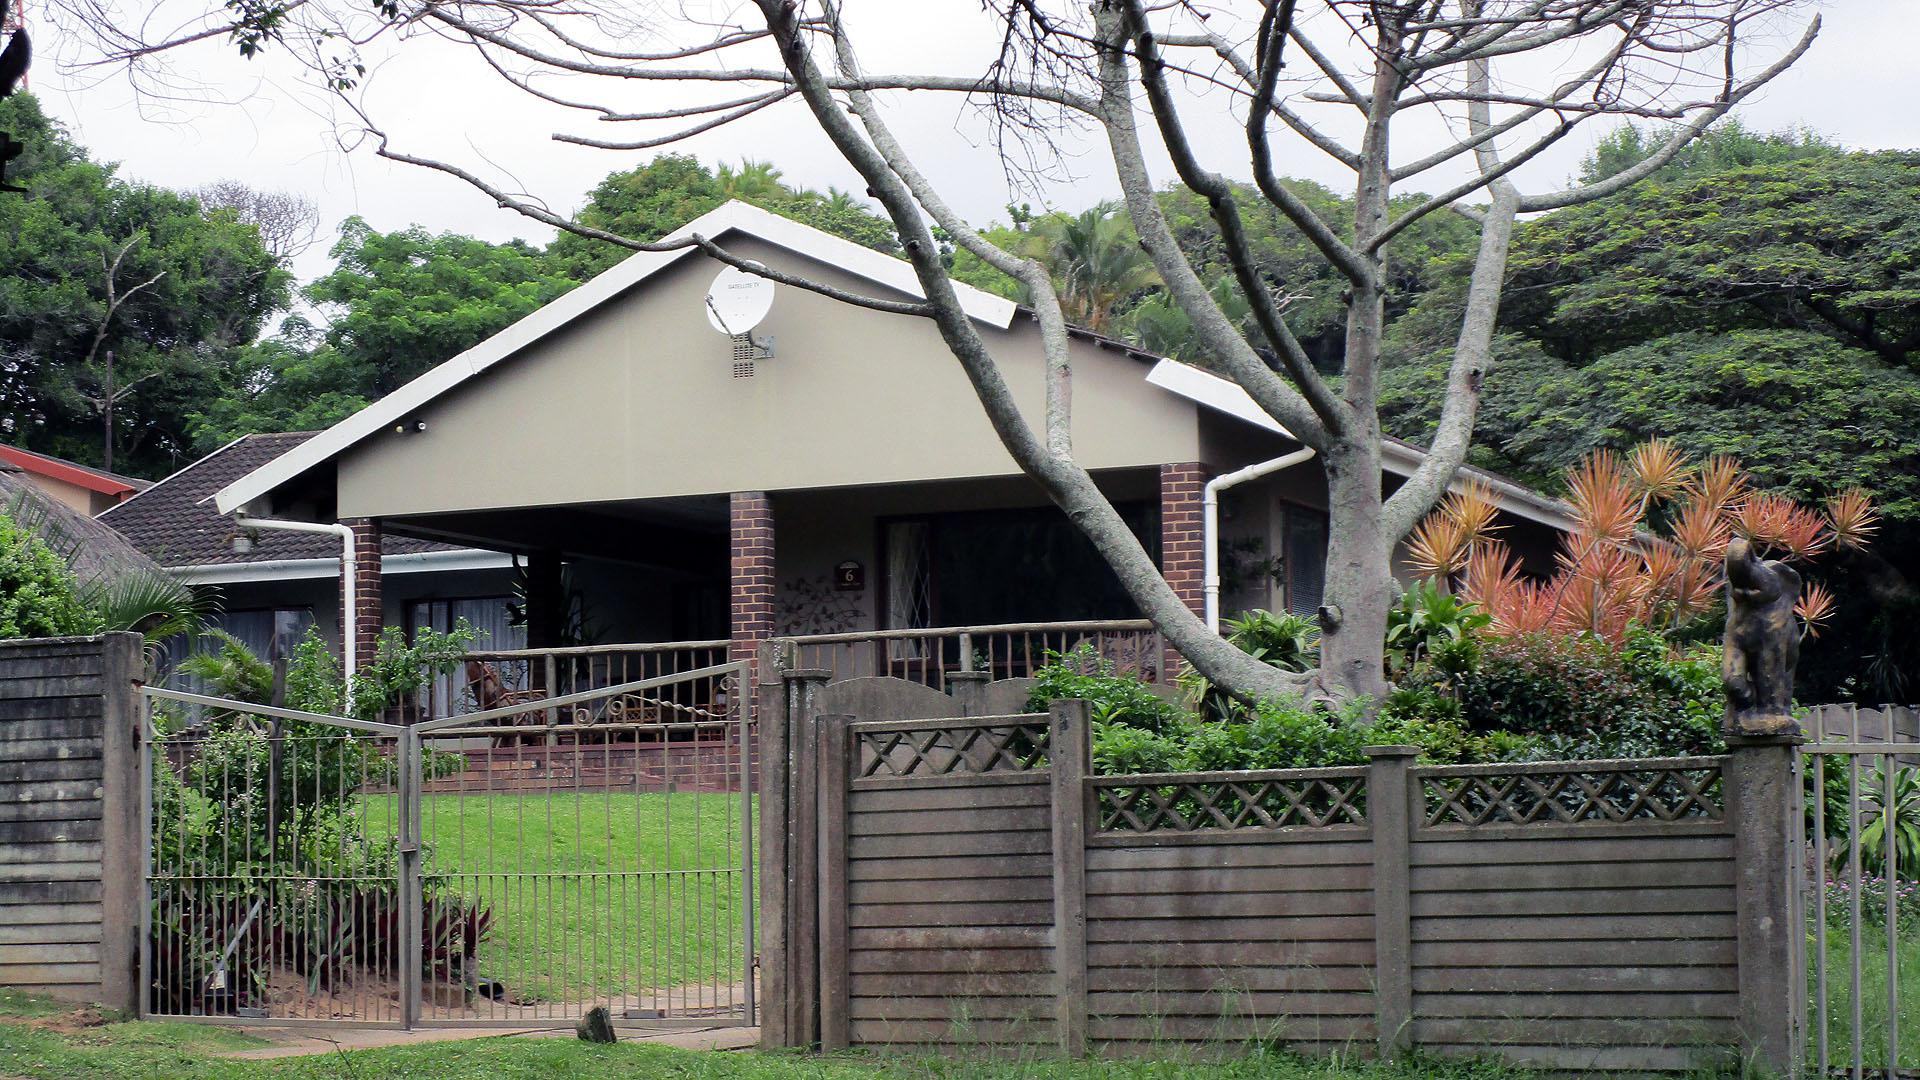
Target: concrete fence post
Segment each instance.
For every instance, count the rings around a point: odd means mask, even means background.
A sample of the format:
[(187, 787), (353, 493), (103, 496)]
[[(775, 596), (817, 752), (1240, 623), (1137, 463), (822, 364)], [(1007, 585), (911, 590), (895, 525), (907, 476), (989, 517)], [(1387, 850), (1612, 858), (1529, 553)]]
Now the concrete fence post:
[(991, 677), (989, 672), (965, 670), (946, 673), (949, 692), (962, 716), (984, 715), (984, 696)]
[(761, 1044), (767, 1048), (802, 1047), (814, 1044), (818, 1018), (816, 1006), (817, 780), (812, 712), (814, 696), (830, 677), (826, 671), (775, 669), (774, 659), (782, 643), (770, 643), (762, 649), (757, 728), (760, 745), (760, 863), (757, 878), (761, 889), (759, 920)]
[(1807, 989), (1801, 964), (1806, 934), (1797, 899), (1804, 828), (1803, 794), (1796, 778), (1795, 764), (1799, 735), (1728, 738), (1729, 752), (1723, 772), (1723, 795), (1727, 819), (1733, 826), (1739, 1013), (1743, 1058), (1766, 1075), (1793, 1076), (1799, 1073)]
[(1062, 700), (1051, 703), (1049, 724), (1054, 910), (1054, 955), (1057, 1034), (1060, 1050), (1069, 1057), (1083, 1057), (1087, 1051), (1088, 1001), (1086, 889), (1086, 865), (1088, 797), (1085, 780), (1090, 768), (1090, 738), (1087, 702), (1079, 700)]
[(819, 1044), (824, 1051), (846, 1049), (850, 1038), (850, 987), (847, 894), (847, 812), (850, 757), (849, 724), (855, 719), (849, 715), (821, 715), (814, 722), (818, 784), (816, 817), (818, 832), (817, 945), (819, 1016)]
[(101, 799), (101, 887), (100, 1004), (135, 1016), (140, 1006), (138, 963), (146, 866), (143, 775), (140, 763), (144, 747), (144, 703), (138, 687), (145, 677), (144, 640), (139, 633), (117, 632), (104, 635), (102, 655)]
[(1376, 1031), (1381, 1058), (1391, 1060), (1402, 1056), (1411, 1049), (1412, 989), (1410, 893), (1410, 841), (1417, 794), (1409, 773), (1421, 749), (1413, 745), (1368, 746), (1369, 767), (1366, 812), (1372, 838), (1375, 941), (1375, 974)]

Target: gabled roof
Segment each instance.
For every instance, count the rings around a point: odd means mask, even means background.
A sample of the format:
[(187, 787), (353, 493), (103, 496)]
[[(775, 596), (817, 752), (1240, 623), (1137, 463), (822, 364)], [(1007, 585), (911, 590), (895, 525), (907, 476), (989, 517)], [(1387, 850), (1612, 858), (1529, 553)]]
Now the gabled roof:
[[(265, 529), (254, 530), (251, 551), (235, 553), (232, 540), (240, 526), (217, 510), (210, 497), (224, 486), (310, 442), (317, 432), (245, 435), (173, 474), (132, 498), (102, 512), (98, 518), (163, 567), (170, 569), (328, 558), (339, 560), (340, 542), (326, 535)], [(448, 545), (390, 535), (383, 537), (384, 555), (455, 549)]]
[(61, 458), (0, 444), (0, 462), (10, 463), (22, 470), (65, 482), (98, 493), (111, 496), (127, 496), (150, 486), (150, 482), (97, 469)]
[[(216, 493), (215, 502), (223, 514), (240, 509), (377, 432), (399, 422), (430, 401), (587, 314), (698, 251), (692, 246), (662, 252), (640, 251), (470, 349), (441, 364), (364, 409), (255, 470), (236, 477)], [(909, 263), (740, 201), (731, 201), (691, 221), (664, 239), (668, 242), (740, 232), (865, 279), (884, 288), (916, 297), (924, 295)], [(967, 315), (1001, 330), (1011, 326), (1018, 307), (1014, 302), (956, 281), (953, 286)]]

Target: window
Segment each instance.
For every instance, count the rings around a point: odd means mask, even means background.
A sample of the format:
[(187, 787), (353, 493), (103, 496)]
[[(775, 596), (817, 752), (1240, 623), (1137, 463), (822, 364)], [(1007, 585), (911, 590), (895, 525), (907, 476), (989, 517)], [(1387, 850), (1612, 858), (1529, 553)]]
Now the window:
[[(312, 608), (282, 608), (225, 611), (207, 621), (207, 628), (221, 630), (238, 640), (256, 657), (268, 663), (290, 655), (315, 621)], [(207, 688), (187, 684), (192, 680), (174, 670), (181, 659), (200, 653), (217, 652), (221, 646), (218, 641), (204, 635), (192, 638), (182, 635), (161, 643), (159, 666), (163, 685), (200, 691)]]
[[(527, 647), (525, 625), (514, 625), (510, 597), (478, 598), (413, 601), (408, 607), (407, 630), (410, 637), (422, 630), (449, 632), (463, 619), (479, 633), (468, 649), (478, 652), (516, 650)], [(440, 678), (422, 692), (422, 705), (431, 716), (470, 710), (473, 702), (463, 690), (468, 680), (464, 671)], [(507, 689), (526, 689), (528, 672), (525, 663), (496, 663), (496, 668)]]
[(1292, 504), (1282, 504), (1282, 516), (1285, 605), (1287, 611), (1309, 616), (1318, 612), (1323, 600), (1328, 532), (1328, 517), (1324, 512)]
[[(1091, 542), (1058, 509), (1048, 508), (954, 513), (886, 522), (883, 526), (884, 607), (887, 629), (1136, 617), (1138, 611), (1110, 567)], [(1128, 502), (1116, 508), (1151, 554), (1158, 541), (1150, 504)]]

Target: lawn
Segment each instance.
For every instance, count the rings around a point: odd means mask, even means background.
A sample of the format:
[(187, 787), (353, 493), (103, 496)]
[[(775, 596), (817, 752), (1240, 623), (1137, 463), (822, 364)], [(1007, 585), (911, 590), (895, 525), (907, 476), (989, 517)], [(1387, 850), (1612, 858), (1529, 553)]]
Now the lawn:
[[(1878, 926), (1862, 926), (1861, 1014), (1860, 1037), (1864, 1063), (1869, 1070), (1885, 1064), (1887, 1047), (1888, 971), (1886, 936)], [(1852, 1062), (1853, 1002), (1849, 963), (1851, 943), (1844, 920), (1835, 919), (1827, 932), (1828, 1028), (1828, 1063), (1845, 1067)], [(1898, 1063), (1902, 1069), (1920, 1068), (1920, 930), (1901, 933), (1898, 943), (1899, 1032)], [(1808, 1051), (1810, 1059), (1817, 1057), (1818, 1012), (1810, 1009), (1808, 1029)], [(1809, 940), (1809, 980), (1813, 980), (1813, 945)]]
[[(746, 962), (741, 868), (742, 799), (731, 794), (560, 794), (428, 795), (422, 804), (422, 832), (430, 878), (491, 911), (492, 931), (480, 949), (480, 975), (501, 981), (516, 1000), (572, 1001), (660, 987), (700, 984), (725, 988), (740, 981)], [(392, 797), (369, 798), (368, 819), (391, 822)]]
[(1396, 1067), (1338, 1059), (1308, 1060), (1256, 1050), (1220, 1061), (1181, 1060), (1097, 1062), (941, 1060), (932, 1061), (845, 1054), (818, 1057), (790, 1053), (690, 1052), (628, 1042), (605, 1047), (567, 1039), (490, 1039), (400, 1047), (264, 1062), (224, 1060), (220, 1055), (260, 1044), (248, 1035), (212, 1026), (129, 1022), (82, 1027), (63, 1024), (48, 1004), (0, 991), (0, 1076), (36, 1080), (152, 1080), (186, 1078), (213, 1080), (349, 1080), (459, 1077), (463, 1080), (626, 1080), (633, 1077), (671, 1077), (680, 1080), (871, 1080), (897, 1077), (912, 1080), (1423, 1080), (1518, 1080), (1531, 1074), (1490, 1063), (1416, 1062)]

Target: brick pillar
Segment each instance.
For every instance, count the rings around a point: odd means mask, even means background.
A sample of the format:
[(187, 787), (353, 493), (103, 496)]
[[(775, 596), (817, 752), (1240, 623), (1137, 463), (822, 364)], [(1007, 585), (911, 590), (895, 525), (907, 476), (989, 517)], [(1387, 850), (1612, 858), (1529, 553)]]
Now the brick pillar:
[(730, 497), (730, 659), (754, 661), (760, 643), (774, 635), (775, 550), (774, 525), (770, 500), (765, 492), (735, 492)]
[[(1160, 515), (1161, 543), (1160, 566), (1163, 576), (1179, 597), (1197, 614), (1204, 614), (1204, 557), (1203, 510), (1204, 488), (1208, 478), (1207, 470), (1200, 463), (1171, 463), (1160, 466)], [(1165, 677), (1170, 680), (1178, 672), (1181, 660), (1169, 646), (1163, 659)]]
[[(381, 567), (382, 532), (379, 520), (374, 518), (357, 518), (340, 521), (353, 530), (355, 547), (355, 626), (341, 626), (342, 637), (351, 632), (355, 644), (357, 668), (365, 668), (372, 660), (384, 622), (383, 613)], [(343, 601), (342, 611), (344, 620), (345, 605)]]

